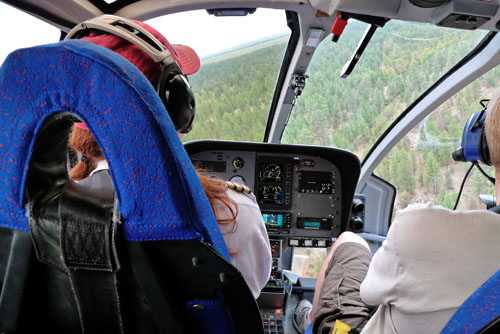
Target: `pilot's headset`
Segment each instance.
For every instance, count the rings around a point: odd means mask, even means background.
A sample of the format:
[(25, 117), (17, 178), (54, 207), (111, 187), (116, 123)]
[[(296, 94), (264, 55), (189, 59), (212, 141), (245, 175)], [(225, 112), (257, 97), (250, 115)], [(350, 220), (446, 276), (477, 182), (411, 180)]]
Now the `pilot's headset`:
[(489, 100), (485, 99), (480, 101), (481, 106), (483, 107), (481, 111), (475, 113), (469, 117), (464, 128), (463, 134), (461, 142), (461, 146), (452, 152), (452, 156), (455, 161), (470, 162), (474, 163), (479, 161), (487, 165), (491, 166), (492, 164), (490, 159), (490, 155), (486, 137), (484, 125), (487, 113), (487, 105)]
[(87, 36), (91, 33), (104, 34), (111, 34), (122, 38), (134, 45), (138, 47), (153, 59), (155, 63), (159, 64), (161, 69), (159, 74), (152, 84), (159, 95), (177, 131), (181, 133), (187, 133), (191, 130), (193, 121), (195, 114), (195, 104), (194, 95), (186, 77), (170, 52), (163, 44), (148, 31), (138, 24), (130, 20), (120, 17), (112, 15), (104, 15), (85, 21), (73, 28), (64, 39), (78, 39)]

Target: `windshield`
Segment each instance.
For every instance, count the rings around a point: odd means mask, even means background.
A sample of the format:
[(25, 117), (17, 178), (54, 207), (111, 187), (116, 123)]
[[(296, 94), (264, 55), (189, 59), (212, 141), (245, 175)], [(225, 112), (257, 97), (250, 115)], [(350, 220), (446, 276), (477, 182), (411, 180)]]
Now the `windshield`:
[(388, 22), (384, 28), (378, 29), (351, 75), (346, 79), (340, 78), (340, 72), (343, 66), (350, 58), (368, 25), (354, 21), (348, 25), (338, 43), (333, 43), (327, 39), (321, 43), (314, 56), (307, 72), (309, 76), (304, 92), (298, 99), (284, 133), (282, 142), (331, 146), (353, 151), (362, 160), (376, 141), (390, 124), (419, 96), (477, 45), (487, 32), (481, 30), (475, 32), (438, 27), (428, 24), (411, 23), (392, 21)]
[(204, 10), (173, 14), (147, 21), (166, 36), (172, 44), (189, 44), (201, 57), (201, 68), (198, 73), (188, 76), (196, 98), (196, 117), (192, 131), (183, 138), (184, 142), (197, 139), (218, 139), (248, 141), (262, 141), (272, 98), (282, 60), (291, 31), (287, 28), (285, 12), (281, 10), (257, 9), (255, 13), (244, 17), (215, 17)]

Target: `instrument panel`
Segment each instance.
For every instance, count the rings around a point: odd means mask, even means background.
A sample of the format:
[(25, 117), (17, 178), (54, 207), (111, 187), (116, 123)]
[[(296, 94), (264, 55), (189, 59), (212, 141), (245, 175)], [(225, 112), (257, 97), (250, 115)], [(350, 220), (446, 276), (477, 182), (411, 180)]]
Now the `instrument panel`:
[(331, 148), (310, 146), (216, 141), (199, 141), (187, 143), (185, 147), (194, 165), (212, 172), (223, 179), (243, 184), (249, 187), (253, 192), (261, 209), (263, 219), (270, 238), (283, 240), (284, 246), (329, 247), (332, 239), (346, 229), (355, 187), (359, 174), (359, 160), (350, 152)]

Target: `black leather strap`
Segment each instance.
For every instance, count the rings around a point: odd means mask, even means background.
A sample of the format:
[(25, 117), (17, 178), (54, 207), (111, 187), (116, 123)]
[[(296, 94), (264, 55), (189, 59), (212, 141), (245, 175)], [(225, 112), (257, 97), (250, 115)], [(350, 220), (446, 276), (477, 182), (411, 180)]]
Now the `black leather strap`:
[(62, 253), (65, 265), (68, 269), (72, 288), (78, 308), (83, 332), (88, 333), (104, 332), (109, 333), (124, 333), (120, 311), (116, 274), (119, 268), (116, 251), (116, 238), (118, 227), (116, 222), (112, 218), (112, 204), (98, 201), (89, 193), (82, 192), (82, 185), (68, 181), (63, 189), (59, 206), (60, 224), (60, 239)]

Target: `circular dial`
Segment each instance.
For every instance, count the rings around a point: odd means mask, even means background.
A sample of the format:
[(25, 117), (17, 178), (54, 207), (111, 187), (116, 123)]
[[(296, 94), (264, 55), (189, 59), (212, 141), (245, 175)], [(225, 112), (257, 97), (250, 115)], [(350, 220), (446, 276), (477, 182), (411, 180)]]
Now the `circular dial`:
[(265, 167), (265, 169), (263, 175), (265, 179), (270, 180), (281, 181), (282, 173), (282, 171), (280, 166), (276, 164), (270, 164)]
[(232, 162), (232, 166), (237, 170), (241, 169), (244, 165), (244, 160), (242, 158), (238, 157), (235, 157)]

